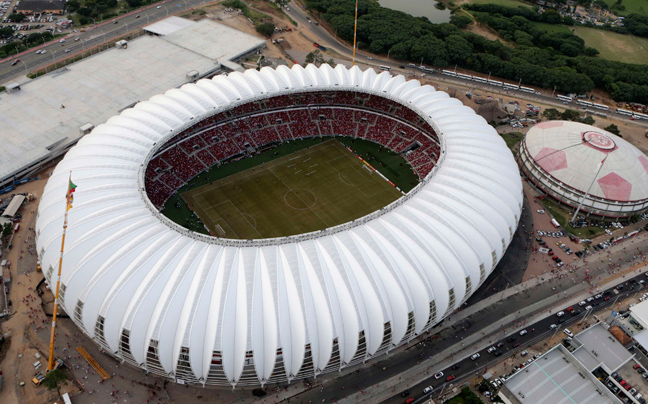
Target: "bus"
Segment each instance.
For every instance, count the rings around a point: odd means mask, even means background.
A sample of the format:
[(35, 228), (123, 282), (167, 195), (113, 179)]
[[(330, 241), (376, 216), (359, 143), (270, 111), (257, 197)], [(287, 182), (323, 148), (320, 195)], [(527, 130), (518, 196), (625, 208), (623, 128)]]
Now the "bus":
[(535, 90), (533, 88), (525, 87), (522, 86), (518, 89), (521, 91), (529, 93), (535, 93)]
[(507, 83), (503, 83), (504, 88), (507, 89), (514, 90), (518, 90), (519, 88), (519, 86), (514, 84)]
[(470, 75), (459, 73), (457, 73), (457, 77), (468, 80), (471, 80), (472, 78), (472, 76)]
[(443, 70), (442, 69), (442, 74), (451, 76), (456, 77), (457, 75), (457, 73), (453, 71)]
[(573, 100), (572, 98), (568, 96), (558, 95), (555, 97), (559, 100), (571, 103)]
[(474, 76), (472, 76), (472, 80), (481, 83), (487, 83), (487, 79), (485, 78)]
[(619, 114), (629, 116), (633, 115), (633, 112), (628, 110), (622, 109), (617, 108), (616, 111)]
[(580, 100), (582, 99), (578, 99), (576, 100), (577, 104), (587, 106), (593, 106), (593, 103), (588, 101)]
[(634, 112), (633, 115), (638, 119), (644, 119), (648, 120), (648, 115), (646, 114), (645, 114)]
[(603, 110), (609, 110), (609, 107), (605, 105), (594, 103), (592, 103), (592, 106), (595, 108)]
[(488, 79), (488, 84), (495, 86), (502, 87), (503, 85), (503, 83), (499, 81), (489, 80)]
[(391, 67), (382, 65), (381, 65), (378, 67), (382, 70), (391, 71)]

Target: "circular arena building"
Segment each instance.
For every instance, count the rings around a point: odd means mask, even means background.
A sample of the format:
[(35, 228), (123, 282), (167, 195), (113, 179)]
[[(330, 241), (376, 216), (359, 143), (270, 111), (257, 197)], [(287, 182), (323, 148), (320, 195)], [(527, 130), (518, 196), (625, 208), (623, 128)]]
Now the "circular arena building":
[[(70, 211), (61, 281), (60, 304), (81, 330), (115, 358), (151, 373), (180, 382), (199, 385), (256, 386), (315, 376), (367, 361), (418, 337), (460, 306), (488, 277), (504, 254), (514, 234), (522, 208), (522, 186), (515, 160), (498, 133), (471, 109), (429, 85), (371, 69), (299, 66), (266, 68), (201, 80), (150, 98), (97, 127), (70, 150), (48, 180), (38, 211), (36, 229), (38, 253), (48, 286), (54, 288), (61, 241), (65, 199), (70, 173), (76, 188), (74, 206)], [(182, 185), (211, 166), (266, 146), (298, 139), (341, 135), (372, 141), (403, 155), (421, 181), (409, 192), (388, 205), (356, 220), (316, 231), (278, 238), (230, 239), (195, 233), (162, 216), (159, 209)]]
[(529, 130), (520, 147), (519, 158), (521, 169), (530, 181), (547, 194), (565, 204), (575, 208), (583, 201), (581, 210), (595, 215), (611, 217), (626, 217), (644, 210), (648, 207), (648, 158), (638, 149), (623, 139), (604, 130), (581, 123), (565, 121), (550, 121), (537, 124)]

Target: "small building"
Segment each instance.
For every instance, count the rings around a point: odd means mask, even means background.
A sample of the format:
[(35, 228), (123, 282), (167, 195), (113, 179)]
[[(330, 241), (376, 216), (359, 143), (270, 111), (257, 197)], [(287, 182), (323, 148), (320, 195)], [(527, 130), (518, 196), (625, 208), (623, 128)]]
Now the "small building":
[(11, 218), (15, 217), (16, 214), (24, 202), (26, 198), (24, 195), (15, 195), (7, 207), (2, 214), (3, 217)]
[(64, 14), (66, 1), (64, 0), (21, 0), (16, 9), (16, 13), (21, 13), (26, 15), (41, 14), (49, 14), (60, 15)]
[(631, 361), (634, 356), (610, 334), (607, 324), (599, 322), (566, 341), (565, 345), (559, 344), (508, 378), (503, 385), (501, 392), (509, 402), (517, 404), (529, 404), (569, 402), (594, 404), (622, 403), (604, 383), (609, 376)]

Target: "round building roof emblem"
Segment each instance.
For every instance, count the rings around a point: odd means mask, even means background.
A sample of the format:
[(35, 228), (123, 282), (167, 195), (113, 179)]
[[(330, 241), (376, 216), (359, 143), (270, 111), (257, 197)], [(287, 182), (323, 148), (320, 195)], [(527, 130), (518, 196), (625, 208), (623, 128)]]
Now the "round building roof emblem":
[(616, 145), (614, 141), (609, 137), (604, 134), (597, 132), (592, 131), (588, 131), (583, 133), (583, 141), (596, 149), (608, 151), (615, 149)]

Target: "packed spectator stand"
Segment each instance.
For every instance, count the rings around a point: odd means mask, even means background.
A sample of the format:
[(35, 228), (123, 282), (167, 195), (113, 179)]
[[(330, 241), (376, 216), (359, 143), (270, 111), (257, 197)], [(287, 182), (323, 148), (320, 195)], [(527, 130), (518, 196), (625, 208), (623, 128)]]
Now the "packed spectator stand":
[(148, 163), (146, 174), (146, 189), (151, 202), (160, 209), (169, 197), (193, 177), (210, 167), (235, 157), (252, 153), (259, 148), (295, 139), (332, 136), (345, 136), (365, 139), (382, 145), (404, 156), (421, 179), (429, 174), (438, 160), (440, 152), (438, 136), (427, 122), (412, 110), (392, 100), (368, 93), (344, 91), (322, 91), (306, 93), (294, 93), (248, 102), (206, 118), (175, 136), (162, 146)]

